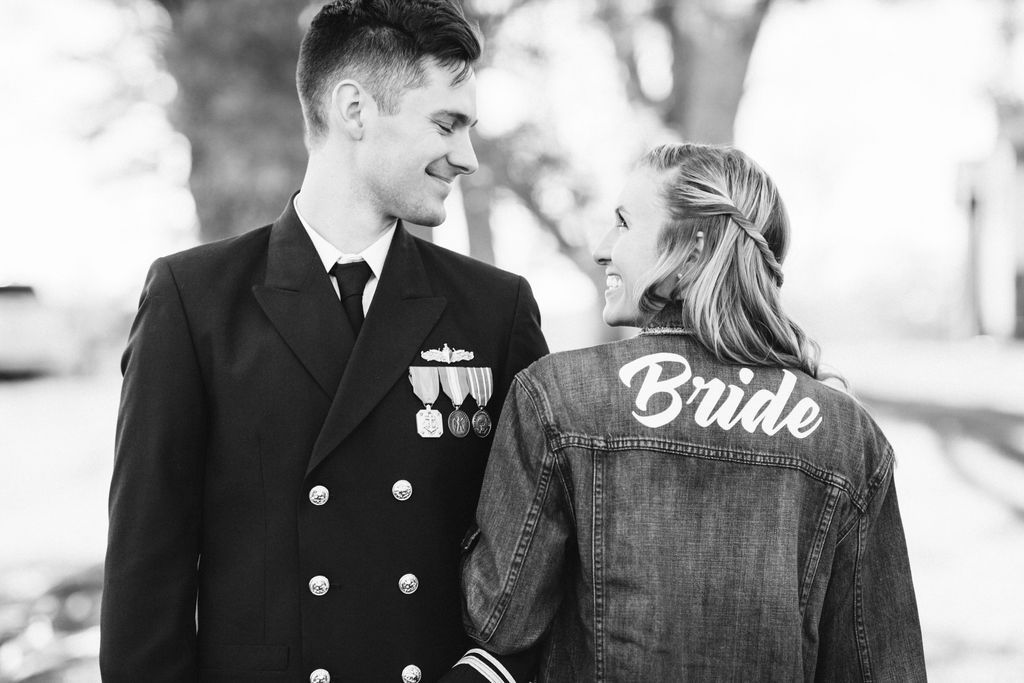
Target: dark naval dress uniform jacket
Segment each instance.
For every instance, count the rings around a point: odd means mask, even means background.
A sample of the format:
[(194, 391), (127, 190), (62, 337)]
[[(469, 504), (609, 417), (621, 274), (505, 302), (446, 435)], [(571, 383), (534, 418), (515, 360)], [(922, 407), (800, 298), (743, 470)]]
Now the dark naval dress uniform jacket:
[[(495, 423), (514, 374), (547, 352), (531, 287), (521, 278), (415, 238), (398, 225), (361, 332), (356, 339), (322, 264), (291, 203), (274, 225), (157, 260), (150, 269), (122, 363), (124, 379), (117, 431), (102, 616), (101, 665), (105, 681), (383, 681), (395, 683), (438, 680), (471, 646), (460, 621), (459, 546), (473, 519), (492, 435), (419, 437), (415, 414), (424, 407), (409, 382), (409, 367), (447, 364), (423, 359), (421, 352), (445, 347), (472, 352), (474, 359), (453, 364), (492, 368), (495, 390), (486, 408)], [(434, 406), (446, 417), (453, 405), (443, 392)], [(472, 416), (477, 403), (468, 396), (463, 409)]]

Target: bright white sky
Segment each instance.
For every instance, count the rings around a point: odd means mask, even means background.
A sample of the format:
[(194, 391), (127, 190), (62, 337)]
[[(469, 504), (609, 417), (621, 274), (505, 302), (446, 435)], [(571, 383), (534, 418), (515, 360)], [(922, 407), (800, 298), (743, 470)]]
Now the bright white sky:
[[(786, 292), (793, 310), (830, 328), (842, 327), (835, 315), (849, 316), (849, 307), (889, 307), (888, 317), (922, 321), (956, 316), (965, 288), (966, 218), (958, 201), (960, 165), (991, 156), (996, 136), (995, 112), (989, 92), (996, 82), (1000, 42), (996, 33), (1000, 3), (974, 0), (907, 0), (901, 1), (829, 0), (803, 3), (781, 3), (770, 13), (753, 56), (747, 91), (737, 123), (737, 144), (758, 159), (779, 183), (794, 225), (794, 245), (789, 262)], [(999, 295), (1008, 298), (1013, 276), (989, 264), (988, 273), (1004, 282)], [(822, 297), (848, 304), (839, 312), (822, 311)], [(862, 292), (859, 302), (848, 293)], [(868, 309), (854, 315), (871, 316)]]
[[(175, 82), (157, 67), (153, 35), (167, 28), (166, 15), (141, 3), (138, 12), (118, 9), (106, 0), (6, 0), (0, 7), (0, 120), (0, 182), (6, 216), (0, 227), (0, 280), (33, 284), (51, 301), (62, 303), (81, 298), (135, 303), (150, 261), (163, 253), (189, 246), (194, 240), (194, 205), (186, 187), (189, 165), (188, 142), (170, 127), (163, 107), (175, 96)], [(123, 111), (111, 107), (120, 86), (138, 90), (136, 101)], [(110, 126), (94, 140), (82, 137), (99, 122), (114, 119)]]

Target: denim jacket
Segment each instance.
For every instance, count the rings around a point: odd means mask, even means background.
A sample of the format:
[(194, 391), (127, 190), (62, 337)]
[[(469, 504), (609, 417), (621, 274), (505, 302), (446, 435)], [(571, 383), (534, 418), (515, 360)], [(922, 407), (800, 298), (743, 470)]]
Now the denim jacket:
[(631, 340), (546, 356), (518, 375), (507, 399), (486, 472), (474, 531), (467, 535), (463, 557), (464, 621), (471, 638), (502, 654), (541, 646), (539, 681), (925, 681), (920, 625), (895, 487), (893, 451), (876, 424), (853, 398), (795, 370), (723, 364), (691, 336), (672, 330), (650, 330)]

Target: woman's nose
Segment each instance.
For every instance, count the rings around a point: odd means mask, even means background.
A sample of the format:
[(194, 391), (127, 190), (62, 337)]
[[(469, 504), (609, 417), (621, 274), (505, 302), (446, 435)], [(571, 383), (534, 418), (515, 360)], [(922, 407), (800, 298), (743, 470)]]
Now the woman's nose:
[(611, 250), (614, 243), (615, 229), (610, 229), (603, 237), (593, 252), (593, 259), (598, 265), (605, 266), (611, 262)]

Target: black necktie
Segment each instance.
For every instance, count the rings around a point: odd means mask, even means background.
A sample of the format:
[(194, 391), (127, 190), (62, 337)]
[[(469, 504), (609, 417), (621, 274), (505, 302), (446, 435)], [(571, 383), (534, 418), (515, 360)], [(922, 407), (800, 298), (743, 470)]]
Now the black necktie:
[(366, 284), (372, 273), (370, 268), (365, 261), (345, 263), (337, 263), (332, 267), (330, 272), (337, 279), (341, 301), (355, 336), (358, 336), (364, 318), (362, 302), (363, 294)]

